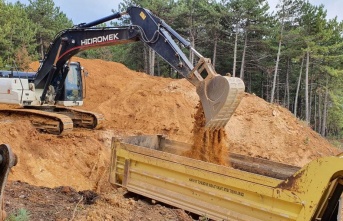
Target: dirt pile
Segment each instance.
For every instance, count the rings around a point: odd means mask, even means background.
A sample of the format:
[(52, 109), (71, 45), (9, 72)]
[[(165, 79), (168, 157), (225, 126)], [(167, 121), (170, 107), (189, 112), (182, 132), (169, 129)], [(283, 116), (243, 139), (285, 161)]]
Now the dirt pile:
[(110, 149), (103, 144), (103, 138), (98, 134), (94, 133), (90, 136), (91, 131), (77, 131), (62, 137), (46, 134), (40, 134), (32, 127), (29, 121), (17, 120), (0, 122), (1, 127), (0, 134), (0, 142), (9, 144), (18, 157), (18, 165), (12, 169), (9, 178), (12, 180), (19, 180), (27, 182), (34, 185), (41, 186), (54, 187), (64, 185), (68, 185), (80, 190), (90, 189), (91, 190), (98, 190), (103, 182), (106, 189), (107, 181), (108, 158), (110, 154)]
[[(196, 113), (196, 107), (199, 100), (194, 87), (185, 79), (179, 80), (148, 76), (143, 73), (133, 71), (118, 63), (98, 60), (88, 60), (76, 58), (88, 71), (86, 97), (82, 108), (104, 114), (106, 119), (102, 129), (94, 131), (77, 129), (65, 136), (55, 136), (36, 132), (29, 122), (21, 119), (0, 119), (0, 142), (10, 144), (13, 150), (19, 157), (19, 161), (16, 167), (12, 169), (9, 178), (14, 181), (19, 180), (37, 186), (55, 187), (62, 186), (70, 186), (77, 190), (92, 190), (101, 194), (102, 200), (95, 205), (94, 209), (86, 214), (83, 220), (107, 220), (103, 215), (103, 210), (111, 216), (125, 217), (135, 208), (133, 204), (121, 204), (119, 199), (123, 193), (114, 189), (108, 184), (108, 168), (110, 161), (110, 143), (112, 136), (123, 136), (143, 134), (163, 134), (172, 139), (192, 144), (193, 117)], [(289, 111), (279, 106), (270, 104), (253, 95), (246, 94), (233, 116), (225, 128), (229, 148), (229, 152), (239, 153), (294, 165), (302, 166), (311, 160), (319, 157), (338, 154), (339, 150), (335, 148), (301, 121), (297, 120)], [(146, 208), (151, 212), (156, 208), (151, 206)], [(0, 108), (9, 107), (0, 104)], [(119, 206), (121, 210), (113, 210)]]
[[(196, 107), (199, 101), (194, 87), (184, 79), (180, 80), (149, 76), (143, 73), (133, 71), (118, 63), (99, 60), (89, 60), (77, 58), (88, 72), (86, 99), (82, 108), (102, 113), (106, 119), (103, 128), (95, 131), (83, 130), (77, 130), (63, 137), (37, 133), (28, 122), (20, 119), (1, 119), (0, 142), (10, 144), (19, 157), (19, 163), (9, 177), (13, 180), (21, 180), (31, 184), (52, 187), (63, 185), (69, 185), (79, 190), (87, 189), (98, 190), (107, 183), (111, 136), (145, 134), (163, 134), (172, 139), (192, 144), (193, 117), (196, 113)], [(287, 110), (279, 106), (270, 104), (254, 95), (246, 94), (241, 103), (225, 128), (230, 152), (234, 152), (300, 166), (318, 157), (336, 154), (340, 152), (302, 122), (298, 120)]]
[(271, 104), (254, 95), (246, 94), (233, 116), (230, 120), (226, 127), (229, 142), (230, 152), (240, 153), (246, 155), (263, 158), (275, 161), (298, 166), (303, 166), (310, 161), (320, 157), (339, 154), (341, 151), (331, 145), (327, 140), (323, 138), (309, 127), (306, 123), (294, 117), (292, 113), (286, 109), (278, 105)]
[[(192, 144), (194, 116), (199, 99), (194, 88), (186, 79), (178, 80), (151, 76), (130, 70), (121, 64), (97, 60), (87, 60), (77, 58), (89, 73), (87, 91), (84, 108), (88, 110), (96, 111), (104, 114), (106, 119), (105, 126), (106, 130), (121, 135), (144, 134), (163, 134), (172, 139)], [(337, 154), (339, 151), (305, 124), (297, 119), (286, 109), (277, 105), (273, 105), (254, 95), (246, 94), (241, 103), (225, 128), (231, 152), (251, 155), (285, 163), (301, 166), (318, 157)]]
[(87, 93), (83, 108), (104, 114), (106, 120), (104, 124), (104, 128), (112, 130), (116, 133), (127, 135), (134, 134), (163, 134), (180, 141), (191, 142), (192, 119), (198, 99), (195, 89), (186, 79), (178, 80), (150, 76), (144, 73), (133, 71), (118, 63), (96, 60), (74, 59), (81, 62), (81, 63), (89, 73), (87, 80)]

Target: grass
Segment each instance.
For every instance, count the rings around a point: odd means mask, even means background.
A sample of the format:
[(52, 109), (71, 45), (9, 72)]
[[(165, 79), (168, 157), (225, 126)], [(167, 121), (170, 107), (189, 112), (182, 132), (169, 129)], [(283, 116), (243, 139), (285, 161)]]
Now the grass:
[(21, 208), (13, 214), (11, 214), (7, 217), (5, 221), (29, 221), (30, 215), (29, 211), (28, 211), (25, 209)]
[(339, 149), (343, 150), (343, 146), (342, 139), (338, 139), (340, 140), (336, 139), (330, 138), (328, 139), (330, 143)]

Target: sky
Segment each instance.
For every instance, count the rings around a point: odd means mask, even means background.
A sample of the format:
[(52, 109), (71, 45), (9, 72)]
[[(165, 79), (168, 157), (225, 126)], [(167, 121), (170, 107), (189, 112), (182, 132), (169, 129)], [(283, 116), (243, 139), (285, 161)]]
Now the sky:
[[(85, 22), (90, 22), (109, 15), (113, 12), (110, 11), (113, 9), (116, 11), (121, 0), (95, 0), (53, 0), (56, 6), (60, 7), (61, 11), (65, 13), (68, 18), (72, 19), (73, 23), (77, 24)], [(310, 4), (317, 5), (323, 4), (327, 12), (327, 18), (333, 18), (337, 16), (339, 21), (343, 20), (343, 0), (309, 0)], [(268, 0), (272, 12), (279, 0)], [(19, 0), (22, 4), (27, 4), (30, 2), (27, 0)], [(5, 0), (5, 1), (14, 3), (18, 0)]]

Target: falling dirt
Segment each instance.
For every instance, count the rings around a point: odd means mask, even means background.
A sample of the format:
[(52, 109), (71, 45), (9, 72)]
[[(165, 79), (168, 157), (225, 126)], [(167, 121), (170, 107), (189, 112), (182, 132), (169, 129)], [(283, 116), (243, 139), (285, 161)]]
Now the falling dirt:
[[(65, 210), (71, 210), (62, 219), (71, 220), (76, 207), (75, 220), (191, 220), (185, 212), (168, 208), (160, 204), (155, 204), (150, 201), (134, 198), (125, 198), (126, 191), (110, 185), (108, 181), (111, 149), (110, 143), (113, 136), (124, 136), (146, 134), (161, 134), (178, 141), (192, 143), (194, 135), (193, 125), (199, 100), (193, 85), (184, 79), (180, 80), (150, 76), (140, 72), (133, 71), (118, 63), (99, 60), (89, 60), (75, 57), (74, 61), (80, 61), (89, 74), (86, 80), (87, 84), (86, 95), (82, 109), (98, 112), (106, 117), (102, 128), (98, 130), (77, 129), (64, 136), (57, 136), (38, 133), (31, 125), (29, 121), (18, 118), (0, 118), (0, 143), (5, 143), (10, 145), (19, 158), (17, 166), (12, 169), (9, 178), (11, 182), (20, 182), (13, 190), (25, 192), (25, 188), (32, 189), (28, 194), (6, 195), (6, 208), (14, 207), (16, 200), (22, 200), (20, 206), (32, 210), (28, 205), (35, 201), (39, 203), (45, 192), (41, 192), (39, 188), (49, 188), (51, 195), (60, 194), (55, 188), (62, 186), (69, 186), (77, 192), (85, 190), (93, 191), (100, 196), (94, 205), (77, 204), (78, 198), (70, 204), (66, 203), (67, 198), (54, 198), (54, 203), (63, 205)], [(271, 104), (254, 95), (246, 94), (225, 128), (217, 133), (216, 139), (227, 144), (215, 151), (206, 149), (193, 154), (208, 156), (209, 160), (222, 162), (220, 158), (216, 159), (212, 156), (225, 155), (227, 151), (299, 166), (303, 166), (312, 160), (326, 156), (335, 155), (342, 151), (333, 146), (303, 122), (294, 117), (288, 110), (280, 106)], [(35, 212), (48, 216), (51, 209), (50, 201)], [(0, 105), (0, 109), (11, 107), (8, 105)], [(38, 63), (34, 63), (35, 69), (39, 68)], [(25, 182), (32, 186), (21, 185)], [(200, 137), (205, 133), (199, 131)], [(204, 142), (200, 138), (197, 142)]]
[(201, 106), (201, 102), (197, 107), (197, 111), (194, 117), (193, 138), (192, 147), (190, 151), (184, 153), (184, 155), (191, 158), (213, 163), (221, 165), (227, 165), (228, 147), (228, 143), (226, 137), (225, 129), (224, 128), (212, 130), (205, 128), (206, 121), (202, 105)]

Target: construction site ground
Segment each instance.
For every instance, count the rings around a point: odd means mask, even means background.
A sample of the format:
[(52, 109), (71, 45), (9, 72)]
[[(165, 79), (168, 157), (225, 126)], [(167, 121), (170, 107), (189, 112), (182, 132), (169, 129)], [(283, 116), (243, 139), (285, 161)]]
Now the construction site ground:
[[(88, 72), (86, 96), (82, 109), (102, 113), (106, 119), (101, 128), (97, 130), (77, 129), (63, 136), (59, 136), (39, 133), (31, 126), (30, 122), (16, 118), (0, 118), (0, 142), (9, 144), (19, 158), (17, 166), (11, 170), (5, 193), (5, 208), (9, 214), (24, 209), (30, 213), (31, 220), (192, 220), (198, 218), (179, 209), (127, 192), (123, 189), (111, 186), (108, 181), (112, 137), (148, 134), (164, 134), (170, 139), (192, 143), (192, 130), (198, 97), (193, 86), (185, 79), (178, 80), (153, 76), (133, 71), (118, 63), (76, 58)], [(268, 103), (255, 95), (245, 94), (243, 100), (226, 127), (229, 151), (298, 166), (303, 166), (310, 161), (319, 157), (338, 154), (342, 151), (332, 145), (286, 109), (280, 106)], [(32, 68), (37, 69), (39, 64), (33, 63)], [(8, 105), (0, 105), (0, 108), (8, 108)]]

